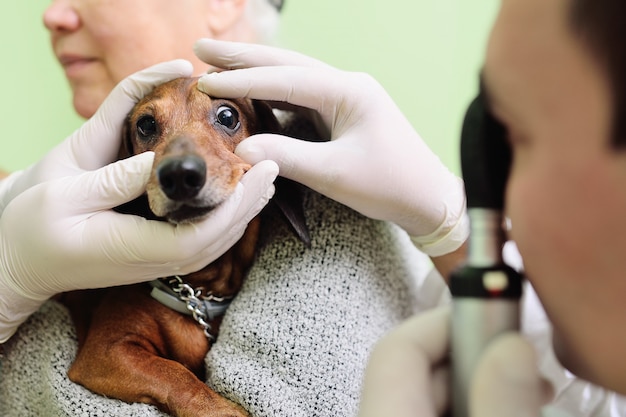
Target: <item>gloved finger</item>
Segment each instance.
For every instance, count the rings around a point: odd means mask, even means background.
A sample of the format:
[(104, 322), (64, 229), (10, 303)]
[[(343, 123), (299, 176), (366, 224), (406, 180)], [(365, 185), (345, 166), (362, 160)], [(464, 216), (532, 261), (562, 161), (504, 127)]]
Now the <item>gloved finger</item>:
[(342, 72), (334, 69), (287, 66), (277, 67), (260, 67), (206, 74), (201, 77), (198, 82), (198, 88), (205, 93), (216, 96), (228, 98), (234, 98), (247, 97), (253, 99), (273, 101), (281, 101), (315, 110), (322, 115), (326, 123), (330, 126), (335, 115), (341, 110), (341, 106), (346, 98), (357, 101), (361, 98), (365, 99), (367, 94), (371, 94), (371, 90), (366, 89), (358, 74), (350, 73), (349, 77)]
[(59, 198), (64, 198), (76, 209), (75, 214), (90, 213), (100, 210), (107, 210), (127, 202), (141, 195), (144, 191), (151, 171), (154, 158), (154, 152), (147, 152), (112, 163), (94, 171), (89, 171), (66, 180), (65, 188), (61, 188)]
[[(241, 142), (236, 148), (235, 153), (247, 162), (253, 164), (266, 160), (276, 161), (280, 169), (280, 175), (303, 184), (323, 193), (328, 191), (325, 185), (332, 181), (336, 176), (333, 171), (342, 168), (331, 162), (336, 152), (337, 143), (327, 142), (310, 142), (279, 135), (269, 134), (258, 134), (250, 137)], [(326, 178), (318, 178), (322, 175)]]
[(367, 367), (363, 387), (359, 415), (361, 417), (391, 415), (398, 417), (421, 416), (435, 416), (440, 414), (445, 407), (447, 395), (447, 379), (445, 371), (441, 371), (448, 353), (450, 309), (446, 306), (422, 313), (408, 320), (393, 330), (378, 343), (371, 354)]
[(197, 56), (206, 63), (219, 68), (228, 69), (238, 69), (262, 66), (279, 66), (283, 65), (317, 67), (329, 67), (327, 64), (308, 56), (292, 51), (263, 45), (222, 41), (205, 38), (197, 41), (194, 45), (194, 51)]
[(244, 175), (240, 182), (241, 186), (245, 189), (246, 196), (238, 206), (232, 221), (236, 223), (244, 222), (246, 224), (263, 209), (274, 193), (275, 189), (273, 183), (278, 175), (279, 171), (278, 165), (274, 161), (266, 160), (254, 164), (250, 170)]
[(208, 236), (209, 231), (202, 231), (207, 226), (211, 232), (216, 233), (219, 239), (215, 239), (206, 249), (206, 256), (217, 254), (221, 255), (234, 245), (243, 234), (249, 223), (266, 205), (274, 194), (275, 190), (273, 183), (278, 174), (278, 166), (272, 161), (262, 161), (254, 166), (245, 174), (237, 188), (236, 193), (218, 207), (210, 217), (198, 225), (199, 233)]
[(489, 345), (477, 367), (470, 392), (470, 398), (469, 403), (471, 416), (485, 417), (518, 416), (539, 416), (541, 407), (547, 403), (553, 396), (552, 388), (548, 381), (542, 378), (537, 367), (537, 355), (532, 346), (518, 334), (512, 333), (500, 336)]
[(83, 125), (78, 133), (73, 135), (68, 162), (83, 170), (92, 170), (97, 169), (109, 163), (115, 159), (120, 148), (122, 127), (124, 119), (133, 106), (156, 86), (172, 79), (184, 76), (191, 76), (193, 72), (192, 64), (184, 60), (175, 60), (155, 65), (131, 75), (119, 83), (108, 96), (92, 118)]

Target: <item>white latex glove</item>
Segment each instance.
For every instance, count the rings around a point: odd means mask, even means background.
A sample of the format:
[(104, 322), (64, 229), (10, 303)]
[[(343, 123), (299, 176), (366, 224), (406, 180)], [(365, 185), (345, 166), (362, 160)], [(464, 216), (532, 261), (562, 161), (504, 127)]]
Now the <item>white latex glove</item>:
[(277, 135), (258, 135), (243, 141), (236, 150), (237, 154), (251, 164), (270, 158), (278, 163), (281, 175), (301, 183), (370, 217), (395, 222), (409, 233), (418, 247), (431, 256), (438, 256), (454, 251), (465, 241), (469, 232), (465, 213), (465, 200), (462, 182), (445, 167), (418, 135), (380, 84), (366, 74), (341, 71), (311, 58), (289, 51), (257, 45), (241, 44), (204, 39), (196, 43), (195, 50), (198, 57), (215, 67), (239, 71), (227, 71), (203, 75), (198, 85), (203, 92), (220, 97), (242, 97), (285, 102), (314, 110), (319, 114), (330, 134), (330, 142), (315, 143), (302, 141)]
[(566, 416), (560, 411), (546, 409), (542, 413), (542, 407), (550, 401), (554, 394), (551, 384), (540, 375), (537, 364), (537, 355), (532, 345), (516, 333), (509, 333), (498, 337), (489, 345), (477, 367), (473, 380), (470, 395), (470, 416), (483, 417), (496, 417), (507, 416), (534, 417), (542, 415), (548, 417)]
[(111, 209), (144, 193), (155, 154), (148, 152), (104, 167), (100, 169), (39, 184), (18, 195), (6, 208), (0, 220), (0, 341), (5, 341), (26, 318), (48, 298), (57, 293), (76, 289), (106, 287), (134, 283), (176, 274), (186, 274), (199, 269), (219, 257), (241, 237), (248, 223), (266, 204), (274, 192), (273, 182), (279, 171), (275, 163), (268, 161), (253, 166), (245, 175), (233, 195), (200, 223), (175, 226), (165, 222), (147, 220), (141, 217), (117, 213)]
[(405, 417), (430, 417), (442, 415), (447, 406), (449, 391), (448, 383), (449, 373), (446, 362), (449, 349), (449, 332), (450, 310), (448, 306), (433, 309), (412, 317), (390, 332), (378, 342), (369, 358), (362, 389), (359, 417), (380, 417), (384, 416)]
[(68, 175), (72, 175), (87, 170), (92, 170), (100, 168), (116, 159), (120, 146), (123, 121), (134, 105), (157, 85), (178, 77), (192, 75), (193, 67), (187, 60), (176, 60), (156, 65), (131, 75), (118, 84), (103, 103), (94, 116), (85, 123), (75, 132), (54, 148), (39, 161), (22, 171), (16, 172), (0, 182), (0, 215), (12, 199), (27, 189), (42, 182)]
[[(400, 417), (427, 417), (440, 416), (449, 406), (449, 380), (448, 359), (450, 332), (450, 306), (444, 306), (426, 312), (409, 319), (391, 332), (378, 343), (370, 357), (363, 386), (359, 417), (391, 416)], [(531, 345), (518, 335), (508, 334), (495, 339), (486, 351), (477, 368), (470, 395), (470, 417), (491, 417), (514, 416), (537, 417), (541, 415), (541, 408), (551, 397), (551, 386), (540, 376), (536, 362), (536, 354)], [(555, 417), (557, 414), (546, 414)]]

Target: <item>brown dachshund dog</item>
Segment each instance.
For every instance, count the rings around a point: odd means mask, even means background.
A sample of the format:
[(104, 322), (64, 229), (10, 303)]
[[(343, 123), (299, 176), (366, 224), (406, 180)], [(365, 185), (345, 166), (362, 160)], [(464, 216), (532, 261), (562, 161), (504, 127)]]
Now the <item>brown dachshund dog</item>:
[[(259, 231), (260, 216), (256, 217), (249, 225), (243, 237), (228, 252), (200, 271), (181, 277), (171, 277), (150, 283), (96, 290), (77, 291), (63, 294), (60, 299), (69, 309), (77, 329), (78, 354), (68, 373), (70, 379), (99, 394), (129, 402), (149, 403), (175, 416), (202, 416), (219, 417), (248, 415), (244, 409), (214, 392), (204, 382), (204, 358), (216, 334), (229, 299), (237, 293), (253, 260)], [(120, 158), (150, 150), (155, 152), (155, 160), (145, 196), (119, 208), (123, 212), (179, 223), (200, 220), (233, 193), (238, 182), (250, 166), (233, 153), (238, 142), (254, 133), (279, 131), (279, 125), (267, 103), (257, 101), (214, 99), (196, 90), (197, 78), (180, 78), (160, 86), (138, 103), (128, 116), (124, 131), (124, 143)], [(276, 199), (300, 237), (308, 244), (306, 227), (298, 207), (278, 197), (285, 194), (277, 183)]]

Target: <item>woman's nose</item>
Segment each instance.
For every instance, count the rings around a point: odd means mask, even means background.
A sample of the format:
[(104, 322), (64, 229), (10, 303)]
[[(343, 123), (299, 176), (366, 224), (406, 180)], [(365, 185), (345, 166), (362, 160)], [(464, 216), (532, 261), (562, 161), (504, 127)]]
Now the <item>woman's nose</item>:
[(78, 15), (70, 0), (53, 0), (43, 13), (43, 21), (45, 26), (51, 33), (60, 32), (70, 32), (77, 29), (80, 25), (80, 20)]

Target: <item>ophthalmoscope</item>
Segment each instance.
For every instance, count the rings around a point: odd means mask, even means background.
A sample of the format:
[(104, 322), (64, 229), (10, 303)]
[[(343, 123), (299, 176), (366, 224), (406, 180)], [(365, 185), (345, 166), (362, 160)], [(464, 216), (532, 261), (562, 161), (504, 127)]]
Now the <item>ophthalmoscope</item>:
[(468, 243), (468, 258), (466, 264), (452, 273), (450, 277), (450, 289), (452, 296), (451, 364), (452, 368), (452, 417), (469, 417), (468, 402), (469, 389), (474, 370), (484, 350), (493, 338), (504, 332), (519, 329), (520, 321), (520, 309), (519, 304), (522, 291), (523, 276), (503, 262), (502, 251), (505, 240), (504, 217), (503, 213), (505, 189), (511, 162), (511, 152), (504, 127), (493, 117), (486, 105), (482, 90), (471, 103), (465, 116), (461, 136), (461, 166), (465, 187), (470, 225), (470, 235)]

